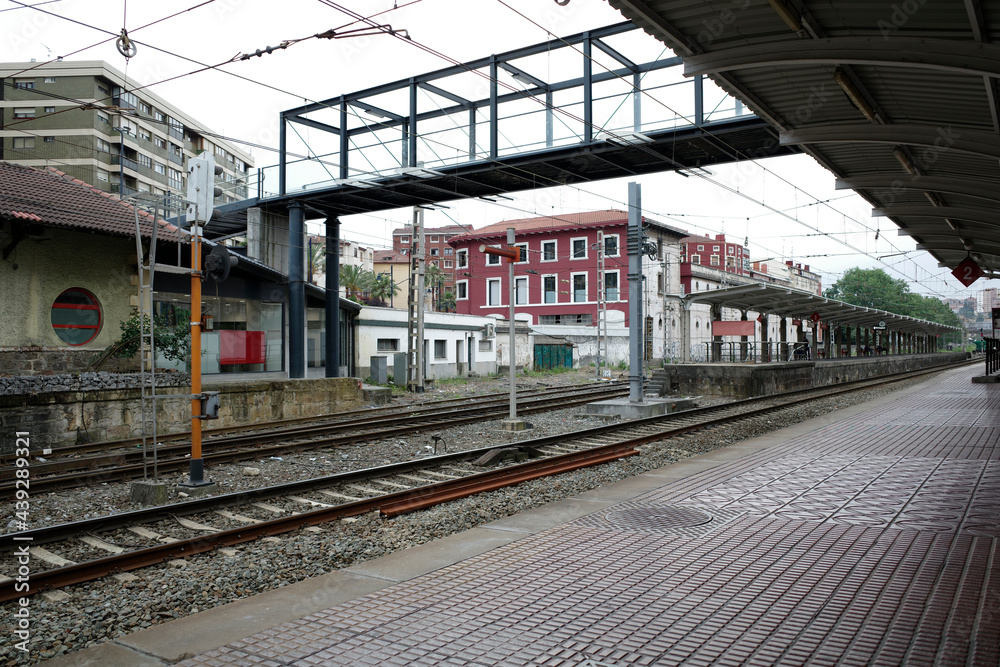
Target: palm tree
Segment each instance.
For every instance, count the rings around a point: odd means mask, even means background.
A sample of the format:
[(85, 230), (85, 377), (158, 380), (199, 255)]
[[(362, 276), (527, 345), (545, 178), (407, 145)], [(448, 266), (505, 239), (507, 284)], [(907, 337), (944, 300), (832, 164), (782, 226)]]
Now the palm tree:
[(400, 287), (392, 281), (391, 277), (387, 275), (379, 275), (374, 277), (373, 285), (371, 289), (371, 296), (386, 302), (399, 293)]
[(363, 293), (369, 289), (372, 273), (357, 265), (340, 265), (340, 285), (345, 289), (347, 298), (357, 300)]
[(445, 312), (455, 312), (456, 304), (455, 294), (451, 290), (444, 292), (439, 301), (439, 310)]
[(432, 295), (437, 294), (439, 298), (432, 300), (432, 307), (435, 302), (440, 300), (440, 288), (443, 282), (443, 273), (439, 267), (435, 264), (428, 264), (425, 270), (425, 285), (432, 288)]

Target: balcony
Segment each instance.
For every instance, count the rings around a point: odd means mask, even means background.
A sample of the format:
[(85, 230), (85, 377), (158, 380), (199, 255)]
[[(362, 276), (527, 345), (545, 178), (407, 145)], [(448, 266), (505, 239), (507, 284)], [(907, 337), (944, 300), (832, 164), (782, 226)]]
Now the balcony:
[(121, 166), (135, 171), (139, 170), (138, 162), (136, 160), (118, 155), (112, 154), (112, 158), (111, 163), (117, 166)]

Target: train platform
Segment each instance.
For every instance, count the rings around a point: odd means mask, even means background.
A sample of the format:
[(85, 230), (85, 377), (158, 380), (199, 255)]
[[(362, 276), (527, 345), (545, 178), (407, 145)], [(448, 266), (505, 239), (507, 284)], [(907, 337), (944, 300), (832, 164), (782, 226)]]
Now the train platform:
[(425, 545), (155, 627), (49, 662), (53, 665), (311, 666), (326, 665), (517, 665), (603, 667), (634, 665), (998, 665), (1000, 650), (1000, 386), (973, 383), (978, 366), (950, 371), (895, 393)]

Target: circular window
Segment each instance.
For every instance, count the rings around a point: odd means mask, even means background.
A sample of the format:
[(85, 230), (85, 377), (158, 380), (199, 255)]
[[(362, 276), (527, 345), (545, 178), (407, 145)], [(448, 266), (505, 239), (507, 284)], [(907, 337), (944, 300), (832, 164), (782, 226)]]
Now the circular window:
[(64, 342), (70, 345), (82, 345), (89, 342), (99, 333), (102, 322), (102, 315), (99, 303), (92, 293), (82, 288), (70, 288), (61, 293), (54, 301), (51, 310), (51, 324), (57, 336)]

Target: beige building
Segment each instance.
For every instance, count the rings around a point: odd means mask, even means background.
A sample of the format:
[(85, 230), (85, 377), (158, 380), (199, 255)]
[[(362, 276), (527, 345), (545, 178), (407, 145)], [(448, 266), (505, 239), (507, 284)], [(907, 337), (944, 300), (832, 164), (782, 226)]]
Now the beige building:
[(3, 85), (0, 100), (0, 160), (40, 168), (52, 166), (101, 190), (128, 195), (138, 192), (157, 194), (186, 192), (186, 159), (207, 151), (224, 170), (219, 184), (224, 194), (216, 200), (217, 205), (248, 198), (248, 182), (253, 174), (253, 157), (232, 143), (219, 139), (201, 123), (147, 89), (136, 90), (141, 85), (102, 61), (61, 61), (41, 64), (29, 62), (0, 64)]

